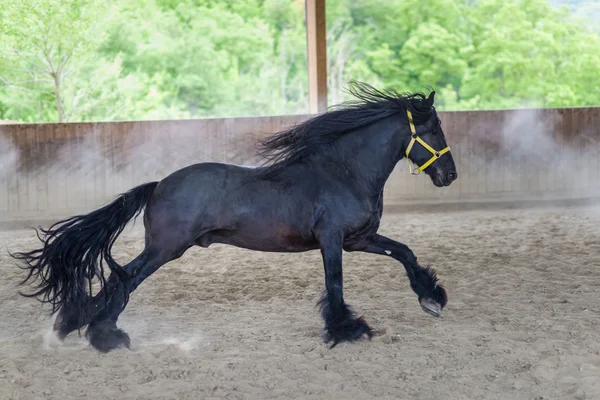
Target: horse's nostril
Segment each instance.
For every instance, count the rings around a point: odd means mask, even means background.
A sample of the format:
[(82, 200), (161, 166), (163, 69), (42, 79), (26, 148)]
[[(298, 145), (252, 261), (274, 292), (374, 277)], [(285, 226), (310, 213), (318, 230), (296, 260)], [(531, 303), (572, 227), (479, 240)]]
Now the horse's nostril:
[(449, 172), (448, 175), (448, 179), (449, 181), (453, 181), (457, 179), (458, 175), (457, 172)]

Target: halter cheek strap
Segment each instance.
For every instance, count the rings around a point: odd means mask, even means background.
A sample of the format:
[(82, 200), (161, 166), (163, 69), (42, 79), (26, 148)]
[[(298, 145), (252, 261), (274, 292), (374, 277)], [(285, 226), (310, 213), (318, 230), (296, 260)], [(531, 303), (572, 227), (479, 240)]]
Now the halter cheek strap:
[[(444, 154), (450, 151), (450, 147), (448, 146), (438, 152), (434, 149), (418, 136), (417, 135), (415, 126), (413, 120), (412, 113), (407, 109), (407, 114), (411, 131), (411, 139), (406, 149), (406, 157), (408, 162), (409, 168), (411, 175), (417, 175), (429, 166)], [(415, 142), (417, 142), (430, 152), (432, 153), (432, 157), (426, 162), (422, 165), (415, 168), (412, 167), (411, 162), (409, 158), (409, 154)]]

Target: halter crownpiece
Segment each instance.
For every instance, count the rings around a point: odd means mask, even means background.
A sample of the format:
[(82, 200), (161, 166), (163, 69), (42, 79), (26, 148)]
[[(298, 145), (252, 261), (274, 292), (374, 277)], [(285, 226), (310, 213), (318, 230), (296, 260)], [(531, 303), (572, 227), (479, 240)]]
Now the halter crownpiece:
[[(446, 146), (443, 150), (438, 151), (435, 150), (422, 139), (417, 135), (415, 126), (413, 120), (412, 113), (407, 109), (407, 114), (411, 131), (411, 140), (408, 145), (406, 151), (406, 157), (408, 162), (409, 168), (411, 175), (417, 175), (429, 166), (440, 157), (447, 152), (450, 151), (450, 147)], [(416, 168), (412, 168), (411, 162), (409, 158), (409, 154), (415, 142), (417, 142), (423, 146), (426, 149), (434, 155), (426, 162), (422, 165)]]

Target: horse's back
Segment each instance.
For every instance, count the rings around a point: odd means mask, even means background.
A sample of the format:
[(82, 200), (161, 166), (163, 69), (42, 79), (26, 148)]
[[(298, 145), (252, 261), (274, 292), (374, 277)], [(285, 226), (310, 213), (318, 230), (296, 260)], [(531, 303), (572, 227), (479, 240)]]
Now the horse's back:
[(168, 219), (172, 225), (180, 225), (184, 226), (199, 225), (201, 221), (210, 223), (219, 218), (231, 179), (240, 180), (238, 176), (243, 175), (243, 170), (250, 173), (251, 169), (223, 163), (207, 162), (194, 164), (180, 169), (170, 174), (159, 182), (146, 208), (146, 215), (150, 223)]

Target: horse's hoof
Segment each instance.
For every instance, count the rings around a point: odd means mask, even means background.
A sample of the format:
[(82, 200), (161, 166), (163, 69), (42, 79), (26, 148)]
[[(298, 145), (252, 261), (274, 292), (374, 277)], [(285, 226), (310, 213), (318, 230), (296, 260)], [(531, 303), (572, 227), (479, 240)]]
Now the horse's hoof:
[(338, 344), (344, 342), (353, 342), (359, 340), (364, 335), (370, 340), (373, 335), (372, 330), (363, 318), (351, 318), (340, 323), (327, 326), (324, 331), (324, 339), (325, 343), (333, 342), (330, 348), (334, 347)]
[(423, 301), (422, 299), (420, 303), (422, 310), (431, 315), (436, 317), (440, 317), (441, 315), (441, 306), (437, 303), (433, 301), (428, 299), (424, 299)]
[(124, 347), (130, 349), (130, 339), (128, 334), (122, 330), (116, 327), (116, 324), (111, 322), (103, 322), (97, 325), (93, 325), (88, 328), (86, 335), (92, 347), (101, 352), (106, 353), (115, 349)]

